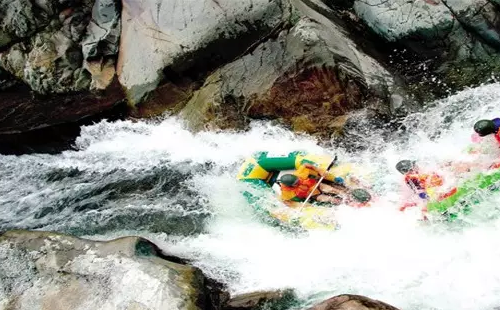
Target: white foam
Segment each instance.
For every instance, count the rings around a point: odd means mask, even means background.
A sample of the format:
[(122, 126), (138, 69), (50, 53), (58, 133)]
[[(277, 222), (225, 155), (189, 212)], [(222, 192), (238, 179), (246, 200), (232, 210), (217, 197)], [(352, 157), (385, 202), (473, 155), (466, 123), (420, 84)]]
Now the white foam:
[[(371, 140), (380, 152), (369, 151), (349, 156), (345, 150), (320, 148), (312, 137), (298, 135), (263, 122), (255, 122), (248, 132), (201, 133), (195, 134), (188, 132), (179, 120), (171, 118), (155, 122), (104, 122), (84, 128), (77, 142), (80, 152), (70, 151), (58, 156), (36, 155), (16, 157), (3, 156), (0, 162), (6, 171), (2, 177), (0, 189), (6, 196), (0, 199), (11, 200), (12, 179), (23, 185), (18, 189), (33, 205), (55, 193), (25, 180), (32, 175), (36, 178), (36, 171), (48, 167), (71, 167), (97, 174), (122, 169), (132, 174), (171, 163), (176, 164), (185, 162), (193, 164), (214, 163), (212, 168), (189, 181), (191, 188), (206, 198), (213, 217), (209, 222), (207, 233), (190, 237), (178, 237), (141, 232), (172, 253), (191, 258), (209, 275), (228, 284), (232, 293), (288, 287), (294, 288), (301, 296), (318, 298), (343, 293), (356, 293), (386, 301), (402, 309), (439, 309), (448, 310), (489, 309), (500, 304), (500, 265), (495, 263), (500, 260), (500, 221), (485, 216), (472, 217), (469, 227), (453, 230), (445, 225), (419, 225), (414, 216), (406, 216), (397, 211), (401, 201), (402, 181), (394, 166), (400, 159), (413, 158), (434, 167), (447, 160), (473, 160), (462, 151), (469, 145), (473, 123), (479, 119), (499, 116), (500, 85), (492, 84), (463, 92), (446, 100), (422, 114), (409, 117), (405, 123), (409, 131), (405, 138), (386, 142)], [(316, 232), (299, 236), (283, 233), (259, 221), (239, 193), (245, 186), (235, 180), (237, 170), (244, 159), (256, 151), (289, 152), (297, 149), (322, 153), (340, 153), (340, 159), (357, 161), (374, 171), (373, 181), (382, 198), (373, 209), (359, 210), (342, 208), (338, 215), (342, 228), (335, 232)], [(500, 204), (500, 198), (495, 197), (479, 206), (495, 214), (494, 206)], [(134, 203), (138, 206), (162, 207), (151, 201), (140, 202), (140, 195)], [(16, 210), (2, 209), (2, 218), (11, 216)], [(121, 233), (111, 233), (101, 238), (114, 237)]]

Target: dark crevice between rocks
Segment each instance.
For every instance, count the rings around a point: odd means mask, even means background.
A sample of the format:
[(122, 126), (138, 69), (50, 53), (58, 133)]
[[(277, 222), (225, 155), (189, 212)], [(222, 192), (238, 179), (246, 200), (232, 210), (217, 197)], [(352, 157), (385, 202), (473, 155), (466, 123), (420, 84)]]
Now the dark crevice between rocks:
[(32, 93), (28, 86), (16, 81), (2, 92), (0, 103), (0, 127), (0, 154), (9, 155), (17, 155), (35, 153), (44, 153), (55, 154), (66, 150), (73, 149), (74, 142), (80, 133), (80, 127), (93, 124), (104, 119), (111, 121), (122, 120), (128, 115), (128, 109), (122, 93), (116, 80), (114, 86), (100, 94), (85, 92), (57, 95), (41, 95)]
[(5, 155), (18, 155), (38, 153), (53, 154), (57, 154), (67, 150), (74, 150), (74, 143), (76, 139), (80, 134), (80, 127), (93, 124), (105, 118), (110, 121), (123, 120), (126, 115), (126, 104), (123, 102), (118, 104), (111, 110), (88, 117), (76, 122), (62, 124), (16, 134), (0, 134), (0, 154)]
[(264, 310), (285, 310), (292, 309), (298, 306), (301, 302), (293, 290), (289, 289), (273, 291), (261, 291), (255, 292), (234, 296), (223, 305), (222, 310), (258, 310), (260, 309)]
[(138, 256), (156, 256), (168, 261), (184, 265), (189, 265), (188, 261), (179, 257), (167, 254), (162, 251), (157, 245), (150, 241), (141, 237), (135, 245), (135, 254)]

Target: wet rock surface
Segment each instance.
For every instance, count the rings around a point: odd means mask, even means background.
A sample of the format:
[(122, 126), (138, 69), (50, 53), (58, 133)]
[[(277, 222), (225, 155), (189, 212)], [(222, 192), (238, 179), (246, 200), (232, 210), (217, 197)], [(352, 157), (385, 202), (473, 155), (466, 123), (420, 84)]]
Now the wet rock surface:
[(76, 309), (80, 308), (91, 309), (163, 309), (167, 308), (184, 309), (207, 309), (210, 298), (204, 287), (206, 281), (201, 271), (191, 266), (168, 261), (159, 248), (148, 240), (136, 237), (121, 238), (106, 242), (93, 241), (47, 232), (9, 231), (0, 236), (0, 255), (2, 262), (0, 269), (0, 307), (7, 309)]
[(243, 127), (249, 118), (281, 118), (295, 130), (311, 133), (331, 133), (336, 125), (335, 118), (350, 111), (370, 106), (385, 105), (392, 93), (398, 91), (398, 87), (391, 75), (384, 67), (371, 57), (358, 51), (354, 42), (346, 35), (346, 31), (302, 3), (297, 2), (295, 15), (299, 18), (289, 30), (280, 32), (276, 38), (270, 39), (257, 46), (252, 52), (223, 67), (208, 78), (202, 88), (196, 92), (181, 113), (194, 129), (213, 126), (218, 128)]
[[(450, 89), (458, 89), (490, 80), (492, 74), (498, 73), (499, 63), (499, 15), (498, 4), (488, 0), (470, 1), (429, 0), (409, 1), (394, 0), (384, 1), (368, 0), (370, 1), (354, 1), (353, 12), (371, 29), (388, 43), (394, 43), (400, 50), (407, 49), (408, 53), (399, 59), (400, 70), (421, 71), (413, 73), (419, 77), (420, 82), (427, 82), (426, 89), (442, 87)], [(413, 63), (414, 68), (408, 68), (409, 63)], [(441, 83), (432, 83), (426, 79)]]

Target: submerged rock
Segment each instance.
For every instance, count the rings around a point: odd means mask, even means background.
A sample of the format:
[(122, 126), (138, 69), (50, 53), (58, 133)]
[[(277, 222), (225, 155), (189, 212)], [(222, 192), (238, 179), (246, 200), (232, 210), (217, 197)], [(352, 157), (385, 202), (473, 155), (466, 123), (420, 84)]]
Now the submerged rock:
[(359, 295), (344, 294), (333, 297), (318, 304), (306, 310), (398, 310), (398, 309), (386, 303), (363, 296)]
[(282, 310), (286, 310), (298, 305), (298, 299), (292, 290), (282, 290), (278, 291), (266, 291), (254, 292), (235, 296), (228, 300), (222, 308), (222, 310), (254, 310), (263, 309)]
[(2, 261), (0, 268), (0, 308), (11, 309), (118, 309), (204, 309), (209, 297), (205, 291), (205, 279), (201, 271), (194, 267), (168, 261), (158, 248), (148, 240), (136, 237), (127, 237), (105, 242), (92, 241), (54, 233), (44, 232), (10, 231), (0, 236), (0, 257)]

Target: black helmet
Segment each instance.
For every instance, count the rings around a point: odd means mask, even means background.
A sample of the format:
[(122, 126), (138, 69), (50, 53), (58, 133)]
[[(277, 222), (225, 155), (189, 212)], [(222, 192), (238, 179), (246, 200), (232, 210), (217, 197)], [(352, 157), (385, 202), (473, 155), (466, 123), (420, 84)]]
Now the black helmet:
[(366, 190), (362, 189), (355, 189), (351, 191), (351, 195), (353, 199), (361, 203), (363, 203), (367, 202), (371, 200), (371, 195)]
[(491, 120), (480, 120), (474, 124), (474, 131), (480, 135), (478, 136), (484, 136), (495, 133), (496, 129), (496, 127), (493, 121)]
[(416, 161), (406, 160), (401, 160), (396, 164), (396, 168), (400, 173), (405, 174), (415, 168)]
[(282, 183), (287, 186), (294, 186), (299, 182), (299, 178), (296, 176), (292, 174), (283, 174), (278, 182)]

